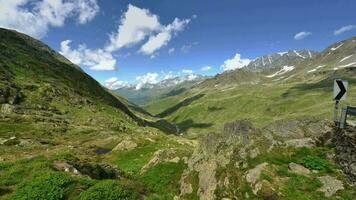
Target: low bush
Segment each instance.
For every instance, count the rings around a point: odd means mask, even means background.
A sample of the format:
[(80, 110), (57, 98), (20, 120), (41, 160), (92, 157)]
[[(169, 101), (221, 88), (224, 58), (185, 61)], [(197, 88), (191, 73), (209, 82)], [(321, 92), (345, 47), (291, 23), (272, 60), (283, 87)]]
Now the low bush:
[(39, 174), (19, 185), (14, 194), (9, 198), (12, 200), (35, 200), (33, 199), (40, 200), (61, 200), (66, 198), (66, 189), (72, 182), (72, 178), (62, 173), (56, 172), (45, 172), (40, 174)]
[(80, 200), (96, 200), (100, 199), (104, 200), (135, 200), (140, 199), (139, 194), (135, 192), (130, 189), (124, 187), (123, 185), (116, 181), (112, 180), (106, 180), (98, 183), (88, 189), (80, 194), (79, 199)]

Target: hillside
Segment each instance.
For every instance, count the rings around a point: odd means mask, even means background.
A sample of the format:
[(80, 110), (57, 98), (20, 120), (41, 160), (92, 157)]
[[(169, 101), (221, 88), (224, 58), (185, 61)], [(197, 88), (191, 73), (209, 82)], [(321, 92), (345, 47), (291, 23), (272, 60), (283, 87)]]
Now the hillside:
[[(321, 119), (325, 119), (330, 117), (332, 113), (331, 89), (335, 78), (342, 78), (349, 81), (350, 85), (349, 91), (348, 102), (354, 102), (356, 98), (355, 89), (356, 65), (354, 59), (356, 45), (354, 37), (350, 39), (334, 44), (312, 58), (299, 61), (286, 61), (268, 69), (257, 72), (251, 71), (248, 67), (220, 74), (212, 78), (206, 80), (193, 88), (188, 92), (178, 96), (165, 98), (145, 106), (148, 111), (158, 116), (174, 108), (175, 111), (165, 116), (167, 120), (178, 125), (181, 130), (194, 137), (209, 130), (209, 131), (220, 130), (225, 122), (240, 119), (249, 119), (259, 126), (263, 126), (275, 121), (281, 120), (302, 118), (306, 116), (313, 116)], [(182, 103), (192, 98), (195, 99), (187, 104)], [(193, 98), (199, 96), (199, 98)]]
[[(355, 52), (353, 40), (343, 41), (343, 45), (337, 48), (333, 45), (315, 57), (301, 61), (289, 61), (259, 72), (243, 69), (224, 73), (198, 83), (184, 83), (165, 88), (159, 98), (145, 107), (147, 111), (119, 95), (106, 89), (76, 66), (41, 42), (17, 32), (0, 28), (0, 199), (21, 200), (54, 200), (125, 199), (129, 200), (146, 199), (204, 200), (223, 199), (284, 199), (291, 200), (320, 199), (332, 200), (339, 199), (352, 200), (356, 196), (352, 168), (353, 151), (352, 140), (350, 150), (343, 147), (344, 143), (354, 131), (352, 127), (343, 131), (336, 129), (330, 121), (332, 106), (330, 90), (333, 79), (337, 77), (349, 80), (350, 88), (348, 98), (350, 102), (355, 102), (356, 79), (353, 56), (347, 56)], [(320, 64), (327, 65), (308, 73), (314, 66)], [(331, 68), (337, 61), (346, 67)], [(347, 155), (348, 160), (339, 155)], [(342, 161), (340, 166), (337, 159)]]
[[(145, 177), (145, 173), (139, 174), (139, 171), (156, 151), (164, 148), (168, 145), (176, 151), (170, 155), (189, 155), (190, 147), (182, 147), (174, 135), (168, 135), (176, 132), (175, 127), (163, 120), (155, 118), (121, 97), (113, 95), (78, 67), (40, 41), (18, 32), (4, 29), (0, 29), (0, 199), (63, 199), (63, 195), (70, 199), (85, 196), (92, 196), (91, 192), (80, 193), (90, 188), (102, 187), (117, 191), (118, 196), (122, 195), (135, 199), (145, 196), (156, 195), (159, 191), (144, 191), (148, 183), (142, 184), (143, 181), (155, 181)], [(136, 149), (138, 155), (146, 155), (137, 162), (137, 157), (127, 154), (126, 149)], [(174, 167), (181, 167), (182, 163), (176, 163)], [(146, 173), (153, 173), (148, 169)], [(49, 192), (45, 189), (54, 190)], [(131, 177), (135, 174), (135, 179)], [(106, 181), (101, 179), (111, 179)]]

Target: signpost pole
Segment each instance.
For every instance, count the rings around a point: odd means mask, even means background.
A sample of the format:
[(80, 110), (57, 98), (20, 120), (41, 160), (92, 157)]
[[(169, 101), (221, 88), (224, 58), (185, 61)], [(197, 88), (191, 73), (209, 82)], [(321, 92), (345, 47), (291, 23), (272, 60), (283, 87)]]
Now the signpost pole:
[(338, 106), (339, 108), (338, 104), (339, 106), (339, 101), (337, 100), (335, 101), (334, 112), (334, 121), (335, 125), (338, 125), (338, 121), (339, 123), (338, 118)]

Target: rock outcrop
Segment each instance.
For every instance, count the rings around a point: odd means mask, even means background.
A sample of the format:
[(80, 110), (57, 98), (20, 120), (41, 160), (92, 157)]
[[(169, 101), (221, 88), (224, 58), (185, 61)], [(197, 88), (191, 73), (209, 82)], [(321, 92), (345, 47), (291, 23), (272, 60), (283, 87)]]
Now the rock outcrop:
[(355, 183), (356, 181), (356, 127), (348, 127), (347, 129), (341, 130), (337, 129), (333, 132), (335, 132), (334, 137), (333, 139), (336, 150), (336, 159), (337, 163), (341, 166), (345, 174), (347, 174), (350, 180)]

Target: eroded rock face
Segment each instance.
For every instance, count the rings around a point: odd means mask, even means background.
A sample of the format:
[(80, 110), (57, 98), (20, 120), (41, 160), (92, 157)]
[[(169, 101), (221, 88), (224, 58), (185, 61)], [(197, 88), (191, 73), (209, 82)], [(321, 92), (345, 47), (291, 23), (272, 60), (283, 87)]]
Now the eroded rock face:
[[(174, 156), (176, 152), (174, 149), (162, 149), (155, 152), (152, 159), (146, 164), (141, 168), (141, 174), (145, 173), (148, 169), (158, 164), (158, 163), (165, 162), (171, 162), (172, 160), (175, 161), (174, 159), (176, 159)], [(179, 163), (180, 158), (178, 157), (179, 160), (178, 161)]]
[(342, 190), (344, 189), (343, 184), (340, 180), (337, 180), (337, 179), (330, 176), (321, 176), (323, 177), (318, 177), (318, 178), (321, 182), (323, 185), (319, 190), (319, 191), (324, 192), (326, 197), (330, 197), (334, 195), (338, 190)]
[(134, 142), (130, 140), (125, 140), (121, 141), (117, 146), (116, 145), (112, 151), (116, 151), (129, 150), (127, 151), (135, 149), (137, 146), (138, 145)]
[(333, 139), (336, 151), (336, 159), (337, 163), (341, 166), (345, 174), (347, 174), (349, 178), (352, 182), (356, 183), (356, 127), (348, 127), (347, 129), (343, 130), (335, 130), (334, 138)]
[(310, 174), (310, 170), (301, 165), (294, 163), (290, 163), (288, 166), (288, 167), (290, 171), (291, 172), (299, 175), (303, 175), (306, 176)]
[(309, 118), (311, 119), (291, 120), (282, 120), (272, 124), (264, 128), (267, 132), (268, 131), (277, 136), (288, 139), (299, 139), (307, 137), (318, 137), (327, 132), (331, 131), (331, 125), (328, 121), (324, 120), (320, 121), (320, 119), (319, 119)]

